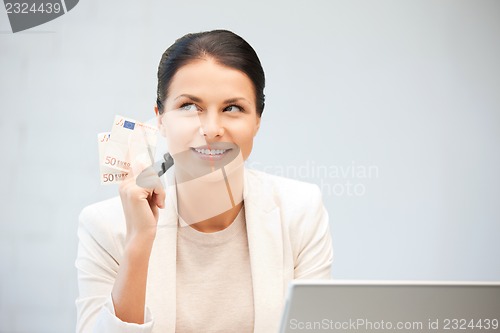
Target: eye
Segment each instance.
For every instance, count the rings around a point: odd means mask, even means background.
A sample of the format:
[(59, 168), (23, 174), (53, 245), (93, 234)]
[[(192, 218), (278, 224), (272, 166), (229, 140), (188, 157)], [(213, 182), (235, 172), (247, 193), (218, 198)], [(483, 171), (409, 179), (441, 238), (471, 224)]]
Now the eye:
[(184, 103), (184, 104), (180, 106), (179, 110), (188, 111), (200, 111), (197, 106), (193, 103)]
[(231, 105), (224, 108), (224, 112), (243, 112), (243, 108), (237, 105)]

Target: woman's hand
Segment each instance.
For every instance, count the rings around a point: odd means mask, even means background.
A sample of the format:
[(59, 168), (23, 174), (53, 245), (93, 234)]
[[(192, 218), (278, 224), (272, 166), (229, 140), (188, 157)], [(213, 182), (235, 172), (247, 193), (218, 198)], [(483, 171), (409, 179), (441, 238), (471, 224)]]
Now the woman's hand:
[(155, 238), (159, 214), (159, 208), (164, 208), (165, 202), (165, 192), (158, 177), (156, 176), (157, 181), (152, 181), (148, 182), (150, 188), (141, 187), (136, 184), (136, 177), (132, 177), (129, 173), (129, 176), (120, 184), (119, 191), (125, 216), (127, 228), (127, 242), (138, 237), (145, 236)]
[(148, 267), (159, 216), (159, 208), (164, 208), (165, 192), (157, 175), (152, 175), (153, 178), (147, 177), (148, 182), (140, 182), (144, 187), (137, 185), (136, 178), (132, 176), (133, 170), (120, 185), (119, 190), (126, 221), (127, 231), (126, 242), (123, 256), (112, 291), (112, 296), (115, 314), (121, 321), (140, 324), (144, 324), (145, 301)]

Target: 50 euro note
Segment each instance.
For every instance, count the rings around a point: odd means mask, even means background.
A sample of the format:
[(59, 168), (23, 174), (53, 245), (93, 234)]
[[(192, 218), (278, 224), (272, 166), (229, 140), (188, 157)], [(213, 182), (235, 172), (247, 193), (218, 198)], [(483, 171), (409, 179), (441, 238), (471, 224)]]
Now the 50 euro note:
[[(108, 184), (120, 182), (130, 172), (138, 173), (153, 163), (157, 140), (157, 128), (148, 124), (139, 122), (132, 119), (121, 116), (116, 116), (110, 133), (100, 133), (99, 146), (101, 178), (101, 184)], [(136, 170), (132, 170), (135, 166)]]
[(104, 154), (107, 147), (109, 143), (110, 137), (110, 132), (104, 132), (98, 134), (98, 143), (99, 157), (100, 181), (102, 185), (112, 184), (117, 183), (123, 180), (128, 174), (128, 172), (120, 171), (111, 167), (107, 166), (103, 163), (104, 159)]

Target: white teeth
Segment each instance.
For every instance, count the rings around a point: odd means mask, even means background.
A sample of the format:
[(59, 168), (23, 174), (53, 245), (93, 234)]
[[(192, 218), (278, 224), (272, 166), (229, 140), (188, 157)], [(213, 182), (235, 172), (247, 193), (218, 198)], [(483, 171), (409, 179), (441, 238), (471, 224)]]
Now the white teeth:
[(219, 155), (224, 153), (228, 150), (222, 149), (199, 149), (195, 148), (195, 150), (199, 153), (207, 155)]

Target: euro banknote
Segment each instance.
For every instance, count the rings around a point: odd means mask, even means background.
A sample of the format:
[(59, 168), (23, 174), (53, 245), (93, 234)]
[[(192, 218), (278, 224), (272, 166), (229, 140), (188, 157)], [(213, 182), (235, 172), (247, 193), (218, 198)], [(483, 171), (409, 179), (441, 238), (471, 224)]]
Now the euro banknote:
[(109, 144), (110, 132), (104, 132), (98, 134), (98, 143), (99, 157), (100, 181), (102, 185), (114, 184), (119, 182), (127, 176), (128, 172), (121, 171), (107, 166), (103, 163), (104, 159), (105, 152)]
[(111, 132), (100, 133), (98, 136), (101, 184), (111, 184), (120, 182), (128, 173), (132, 171), (137, 173), (153, 164), (156, 147), (158, 131), (156, 127), (132, 119), (117, 115), (114, 120)]

